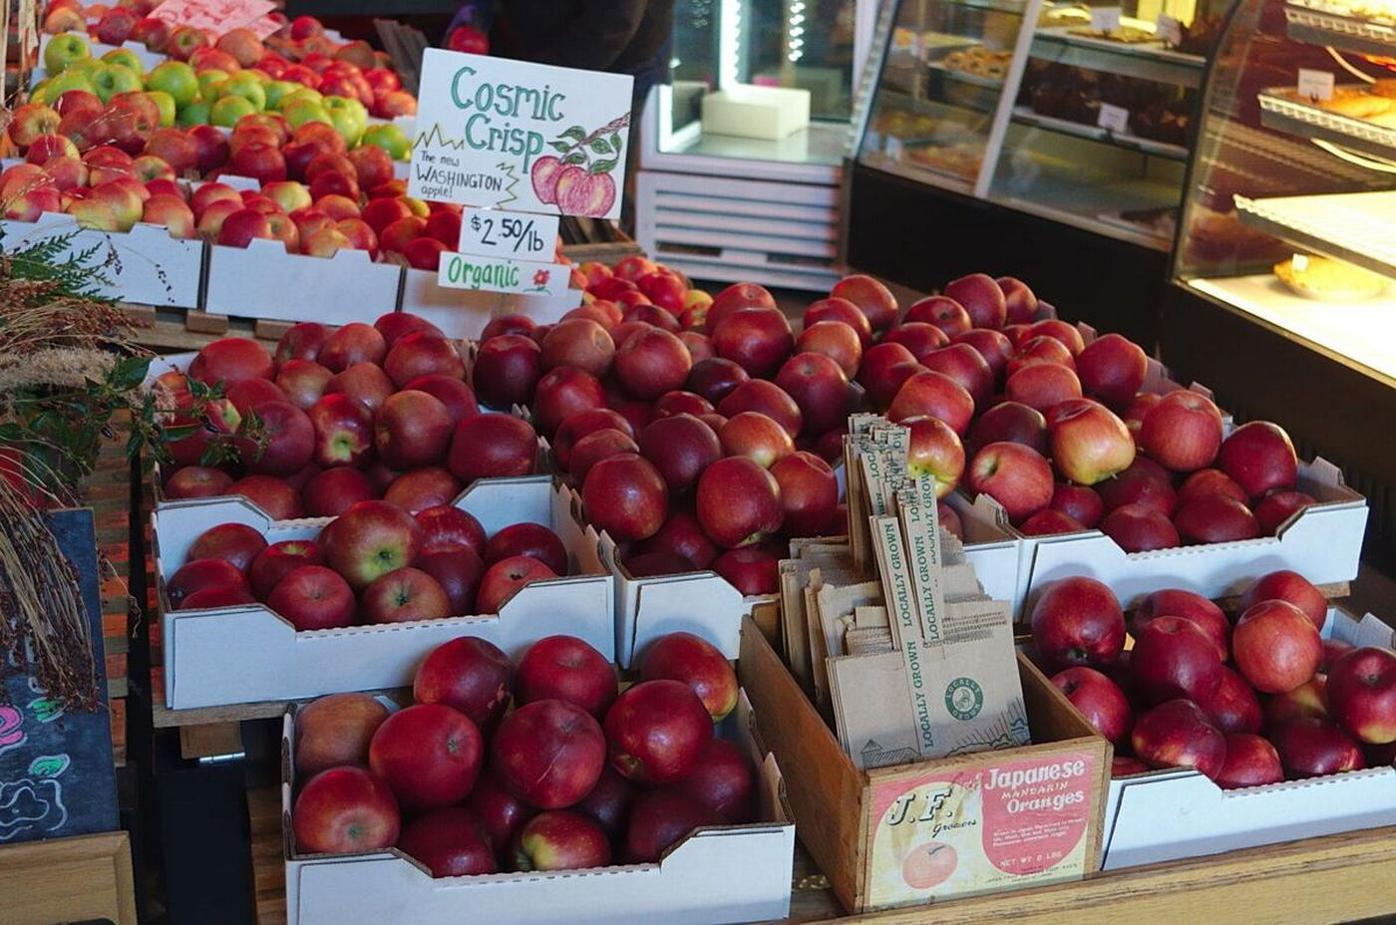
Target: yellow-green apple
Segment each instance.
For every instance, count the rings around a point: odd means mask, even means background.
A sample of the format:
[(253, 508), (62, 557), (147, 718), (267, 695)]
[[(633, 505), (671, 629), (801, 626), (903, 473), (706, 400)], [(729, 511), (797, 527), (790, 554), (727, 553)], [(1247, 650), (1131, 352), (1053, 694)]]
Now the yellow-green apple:
[(66, 33), (53, 36), (48, 42), (44, 50), (43, 61), (46, 72), (50, 77), (61, 74), (65, 69), (78, 60), (90, 58), (90, 49), (87, 41), (83, 36), (71, 33)]
[(1224, 766), (1226, 755), (1226, 737), (1196, 704), (1187, 699), (1175, 699), (1156, 706), (1138, 718), (1131, 735), (1131, 742), (1136, 755), (1152, 768), (1168, 768), (1177, 767), (1194, 768), (1209, 778), (1216, 779)]
[(140, 75), (129, 68), (119, 64), (103, 64), (94, 68), (90, 77), (94, 91), (103, 102), (107, 103), (118, 94), (127, 92), (138, 91), (142, 88)]
[(131, 49), (119, 47), (108, 51), (100, 57), (103, 62), (113, 64), (119, 64), (131, 70), (139, 76), (144, 74), (145, 68), (141, 58)]
[(262, 193), (278, 203), (288, 214), (298, 209), (310, 206), (313, 200), (304, 184), (294, 181), (283, 180), (266, 184), (262, 189)]
[(1072, 577), (1054, 581), (1045, 586), (1033, 603), (1030, 613), (1031, 632), (1037, 653), (1049, 670), (1060, 670), (1077, 664), (1100, 668), (1114, 664), (1123, 649), (1125, 630), (1124, 618), (1118, 601), (1108, 587), (1094, 578)]
[(354, 505), (325, 527), (319, 539), (327, 563), (344, 577), (352, 587), (362, 589), (379, 577), (412, 564), (421, 546), (421, 529), (411, 515), (397, 507), (382, 501), (364, 501)]
[(1049, 440), (1053, 462), (1058, 471), (1073, 483), (1091, 485), (1112, 477), (1127, 468), (1133, 461), (1135, 454), (1134, 442), (1123, 422), (1105, 406), (1093, 400), (1081, 398), (1059, 402), (1047, 414)]

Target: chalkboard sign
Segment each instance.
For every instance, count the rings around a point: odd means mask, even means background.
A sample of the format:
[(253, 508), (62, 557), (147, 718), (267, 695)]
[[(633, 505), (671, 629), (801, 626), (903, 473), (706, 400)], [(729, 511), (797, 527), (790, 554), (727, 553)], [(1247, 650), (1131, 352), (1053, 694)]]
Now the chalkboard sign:
[[(0, 844), (114, 831), (118, 826), (114, 765), (104, 678), (99, 678), (100, 708), (92, 712), (66, 712), (60, 703), (50, 700), (34, 678), (15, 671), (12, 663), (6, 676), (7, 704), (0, 707)], [(56, 511), (48, 515), (49, 527), (77, 573), (88, 617), (96, 667), (104, 666), (98, 565), (94, 517), (90, 509)]]

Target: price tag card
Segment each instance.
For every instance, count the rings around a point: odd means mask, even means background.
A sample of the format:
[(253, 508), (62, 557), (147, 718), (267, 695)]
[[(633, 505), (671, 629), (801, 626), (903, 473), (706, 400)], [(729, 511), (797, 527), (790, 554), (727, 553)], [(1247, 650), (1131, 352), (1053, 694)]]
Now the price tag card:
[(542, 65), (501, 58), (426, 49), (423, 59), (408, 194), (429, 201), (453, 202), (465, 206), (616, 219), (621, 211), (633, 79), (629, 76)]
[(173, 25), (187, 25), (197, 28), (213, 30), (220, 34), (237, 27), (252, 26), (276, 9), (276, 4), (270, 0), (166, 0), (152, 11), (151, 16), (165, 21)]
[(466, 254), (537, 260), (550, 258), (554, 253), (560, 217), (556, 216), (468, 208), (463, 211), (458, 251)]
[(1334, 87), (1334, 75), (1330, 72), (1304, 68), (1300, 68), (1298, 72), (1297, 91), (1300, 98), (1312, 101), (1325, 101), (1332, 98)]
[(1180, 21), (1165, 14), (1159, 14), (1156, 21), (1156, 33), (1168, 46), (1176, 46), (1182, 43), (1182, 29)]
[(1097, 120), (1097, 126), (1118, 134), (1128, 134), (1130, 110), (1102, 102), (1099, 109)]
[(443, 252), (438, 272), (438, 285), (448, 288), (482, 291), (509, 292), (536, 295), (561, 295), (569, 289), (571, 266), (563, 264)]
[(885, 140), (885, 152), (888, 157), (894, 160), (899, 161), (903, 160), (904, 148), (902, 140), (898, 136), (888, 135)]
[(1119, 30), (1122, 10), (1117, 6), (1109, 7), (1090, 7), (1091, 28), (1095, 31), (1104, 32), (1113, 32)]

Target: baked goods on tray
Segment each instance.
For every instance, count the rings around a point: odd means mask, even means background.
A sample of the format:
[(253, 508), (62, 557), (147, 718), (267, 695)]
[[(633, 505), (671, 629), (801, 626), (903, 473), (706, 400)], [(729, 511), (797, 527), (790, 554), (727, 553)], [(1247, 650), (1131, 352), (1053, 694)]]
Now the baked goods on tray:
[(1275, 265), (1273, 271), (1283, 284), (1299, 296), (1322, 301), (1349, 302), (1374, 298), (1385, 293), (1389, 285), (1387, 278), (1347, 262), (1322, 256), (1297, 255)]

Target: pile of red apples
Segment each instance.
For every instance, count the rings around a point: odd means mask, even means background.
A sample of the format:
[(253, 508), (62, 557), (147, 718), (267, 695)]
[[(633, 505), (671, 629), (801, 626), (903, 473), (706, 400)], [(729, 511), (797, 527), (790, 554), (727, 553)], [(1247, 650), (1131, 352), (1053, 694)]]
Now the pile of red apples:
[[(1163, 768), (1192, 767), (1226, 789), (1257, 786), (1391, 764), (1396, 756), (1396, 653), (1380, 647), (1356, 647), (1320, 636), (1329, 608), (1320, 591), (1294, 571), (1278, 571), (1255, 580), (1238, 599), (1232, 620), (1214, 602), (1184, 589), (1159, 590), (1139, 600), (1127, 623), (1119, 602), (1107, 586), (1090, 578), (1066, 578), (1047, 585), (1032, 605), (1030, 620), (1035, 653), (1056, 684), (1115, 749), (1115, 777)], [(1125, 649), (1127, 629), (1134, 645)]]
[(450, 504), (438, 504), (412, 513), (384, 500), (357, 501), (323, 527), (316, 538), (268, 543), (260, 531), (240, 523), (224, 523), (208, 529), (193, 541), (184, 563), (166, 580), (166, 597), (174, 610), (206, 609), (262, 603), (301, 631), (369, 624), (399, 623), (495, 612), (524, 585), (568, 574), (568, 556), (564, 544), (552, 530), (537, 523), (519, 523), (502, 528), (489, 538), (475, 516)]
[(476, 478), (523, 476), (535, 472), (539, 444), (532, 426), (516, 416), (480, 411), (457, 343), (419, 316), (399, 312), (383, 315), (372, 325), (354, 322), (332, 330), (313, 321), (294, 325), (281, 338), (273, 355), (256, 340), (221, 338), (199, 351), (186, 372), (168, 371), (153, 382), (162, 422), (172, 440), (163, 447), (171, 463), (162, 485), (166, 500), (239, 494), (256, 503), (272, 520), (339, 515), (360, 501), (382, 500), (410, 514), (449, 503)]
[(643, 655), (638, 682), (619, 693), (615, 669), (601, 654), (576, 637), (554, 636), (537, 641), (514, 666), (504, 652), (481, 638), (461, 637), (436, 648), (418, 668), (413, 689), (414, 704), (393, 713), (367, 694), (338, 694), (316, 700), (296, 712), (294, 765), (296, 792), (291, 822), (299, 854), (361, 853), (396, 848), (440, 878), (504, 872), (591, 869), (622, 863), (653, 863), (696, 828), (746, 823), (755, 816), (755, 773), (750, 759), (735, 743), (715, 736), (715, 724), (735, 708), (739, 694), (735, 672), (717, 649), (693, 634), (675, 633), (653, 641)]

